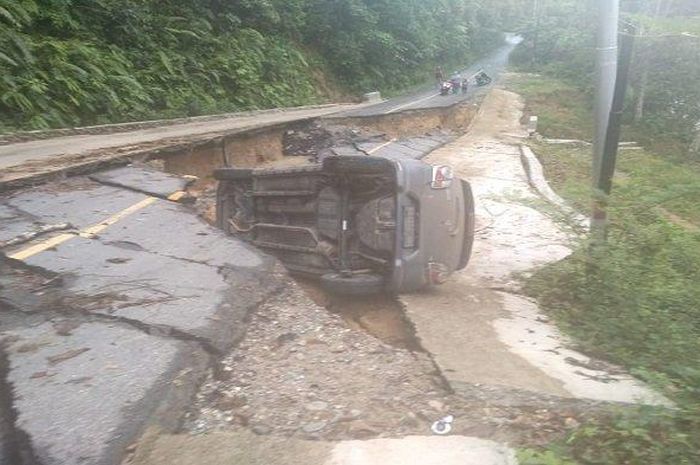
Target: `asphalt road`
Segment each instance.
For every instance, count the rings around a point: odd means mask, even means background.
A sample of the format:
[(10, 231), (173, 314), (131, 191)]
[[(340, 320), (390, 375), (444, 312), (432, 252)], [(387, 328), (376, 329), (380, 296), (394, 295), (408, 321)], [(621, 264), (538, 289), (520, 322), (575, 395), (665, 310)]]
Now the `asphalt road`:
[[(0, 197), (0, 247), (7, 258), (0, 253), (0, 326), (11, 368), (8, 377), (14, 388), (19, 427), (26, 431), (42, 464), (111, 464), (120, 462), (126, 449), (151, 425), (175, 431), (181, 414), (214, 357), (229, 350), (241, 338), (247, 313), (280, 288), (286, 278), (276, 275), (274, 261), (201, 221), (191, 211), (174, 201), (185, 186), (185, 180), (149, 169), (128, 167), (88, 177), (77, 177)], [(0, 170), (33, 160), (47, 163), (61, 156), (173, 138), (241, 130), (257, 126), (328, 115), (339, 109), (324, 108), (191, 123), (112, 134), (72, 136), (0, 146)], [(408, 140), (370, 143), (345, 148), (381, 156), (418, 158), (448, 140), (438, 135)], [(409, 109), (449, 106), (471, 95), (440, 97), (427, 91), (373, 106), (354, 115), (386, 114)], [(515, 45), (511, 43), (469, 69), (475, 70), (482, 67), (495, 78)], [(11, 244), (34, 233), (38, 236), (30, 242)]]
[(107, 134), (80, 135), (57, 137), (48, 139), (0, 145), (0, 170), (30, 162), (43, 161), (49, 162), (58, 157), (69, 155), (76, 155), (99, 150), (144, 144), (165, 140), (212, 134), (236, 132), (263, 126), (319, 117), (348, 108), (344, 104), (326, 106), (264, 112), (255, 112), (248, 115), (239, 115), (218, 120), (195, 121), (172, 125)]
[[(173, 430), (212, 357), (228, 351), (241, 338), (247, 313), (280, 287), (281, 280), (275, 277), (274, 261), (203, 222), (191, 210), (163, 198), (173, 197), (187, 182), (155, 170), (128, 167), (94, 176), (99, 181), (78, 177), (0, 198), (0, 243), (5, 244), (0, 259), (0, 332), (11, 367), (8, 379), (13, 385), (19, 426), (28, 434), (43, 465), (119, 464), (127, 447), (151, 425)], [(6, 245), (29, 232), (46, 230), (51, 225), (63, 227), (22, 244)]]
[[(404, 111), (437, 108), (446, 108), (470, 99), (489, 90), (490, 86), (482, 88), (476, 87), (472, 80), (467, 94), (451, 94), (447, 96), (441, 96), (435, 84), (428, 84), (418, 91), (400, 97), (392, 98), (377, 104), (347, 111), (342, 111), (328, 116), (331, 118), (380, 116)], [(509, 36), (505, 44), (487, 56), (473, 63), (468, 67), (460, 71), (461, 77), (472, 77), (482, 69), (496, 81), (507, 65), (510, 54), (520, 42), (522, 38)], [(451, 77), (448, 73), (446, 78)], [(446, 69), (446, 73), (451, 72)]]

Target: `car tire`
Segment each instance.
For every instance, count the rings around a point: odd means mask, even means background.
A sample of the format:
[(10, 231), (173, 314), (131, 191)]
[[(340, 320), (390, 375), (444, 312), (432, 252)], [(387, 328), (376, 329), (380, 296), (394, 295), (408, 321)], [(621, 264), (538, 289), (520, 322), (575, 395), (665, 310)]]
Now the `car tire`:
[(337, 273), (331, 273), (321, 276), (321, 284), (324, 290), (333, 293), (351, 296), (361, 296), (377, 294), (385, 290), (385, 284), (384, 280), (381, 276), (374, 274), (360, 274), (347, 277)]
[(227, 222), (230, 214), (231, 205), (233, 201), (230, 197), (230, 192), (228, 186), (224, 183), (220, 182), (217, 187), (216, 204), (216, 226), (228, 233), (230, 232)]
[(243, 180), (251, 178), (253, 174), (253, 169), (241, 168), (220, 168), (215, 170), (214, 171), (214, 178), (218, 180)]
[(241, 232), (232, 229), (228, 219), (234, 218), (241, 209), (240, 205), (236, 202), (236, 196), (240, 194), (240, 190), (228, 183), (220, 181), (217, 189), (216, 206), (216, 226), (229, 234), (237, 234)]
[(326, 171), (339, 174), (347, 173), (360, 174), (385, 174), (387, 167), (393, 163), (384, 158), (368, 156), (335, 156), (324, 159), (322, 168)]

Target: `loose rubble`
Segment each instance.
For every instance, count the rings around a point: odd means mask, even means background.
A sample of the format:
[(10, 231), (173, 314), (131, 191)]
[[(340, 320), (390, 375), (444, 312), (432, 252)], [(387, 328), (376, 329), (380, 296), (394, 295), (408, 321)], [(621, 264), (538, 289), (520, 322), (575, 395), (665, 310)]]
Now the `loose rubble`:
[(399, 437), (412, 434), (432, 434), (430, 428), (434, 422), (449, 415), (454, 415), (453, 433), (515, 441), (544, 442), (579, 422), (595, 404), (551, 398), (510, 390), (503, 401), (504, 391), (476, 385), (471, 394), (457, 396), (452, 394), (427, 353), (392, 346), (360, 330), (349, 327), (345, 319), (314, 303), (298, 283), (290, 281), (284, 291), (259, 308), (252, 317), (245, 338), (237, 349), (219, 362), (198, 393), (194, 408), (186, 415), (185, 430), (195, 434), (213, 431), (248, 429), (257, 434), (313, 439), (336, 440)]

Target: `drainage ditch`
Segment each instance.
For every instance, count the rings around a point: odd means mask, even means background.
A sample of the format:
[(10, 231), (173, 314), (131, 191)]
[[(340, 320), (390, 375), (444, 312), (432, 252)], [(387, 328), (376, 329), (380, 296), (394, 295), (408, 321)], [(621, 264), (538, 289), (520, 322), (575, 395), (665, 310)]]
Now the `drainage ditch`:
[(391, 346), (413, 352), (425, 352), (416, 336), (413, 326), (406, 316), (402, 306), (394, 296), (380, 295), (357, 298), (344, 297), (327, 293), (319, 288), (318, 284), (309, 280), (297, 280), (314, 302), (318, 305), (325, 308), (331, 313), (340, 317), (350, 328), (361, 330)]

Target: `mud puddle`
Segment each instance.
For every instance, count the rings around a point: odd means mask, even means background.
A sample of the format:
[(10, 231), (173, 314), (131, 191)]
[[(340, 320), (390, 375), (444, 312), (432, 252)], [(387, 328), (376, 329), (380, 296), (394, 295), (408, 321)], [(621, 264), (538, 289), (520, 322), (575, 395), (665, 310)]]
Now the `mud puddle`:
[(383, 294), (374, 296), (358, 297), (347, 297), (326, 293), (316, 282), (306, 279), (297, 279), (298, 283), (316, 304), (327, 309), (331, 313), (340, 317), (351, 329), (363, 331), (387, 344), (397, 348), (415, 352), (425, 352), (416, 336), (413, 326), (406, 317), (403, 307), (396, 297)]

